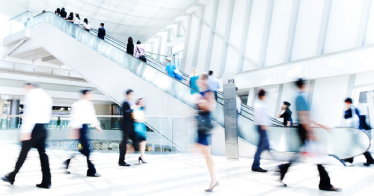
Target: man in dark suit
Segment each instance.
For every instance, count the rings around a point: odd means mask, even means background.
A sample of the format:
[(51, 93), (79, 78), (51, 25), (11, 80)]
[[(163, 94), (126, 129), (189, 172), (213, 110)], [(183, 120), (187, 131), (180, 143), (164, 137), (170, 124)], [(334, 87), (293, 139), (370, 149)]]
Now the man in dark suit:
[(67, 11), (66, 13), (65, 8), (62, 8), (60, 14), (61, 17), (65, 19), (67, 16)]
[(104, 38), (106, 34), (106, 32), (104, 28), (104, 23), (102, 23), (101, 22), (100, 27), (98, 30), (98, 37), (104, 40)]
[(132, 140), (135, 151), (136, 149), (136, 144), (137, 144), (135, 131), (134, 128), (134, 120), (132, 116), (133, 110), (131, 107), (131, 103), (130, 103), (133, 99), (134, 95), (134, 91), (130, 89), (126, 91), (126, 100), (123, 102), (122, 107), (123, 116), (122, 123), (123, 139), (121, 144), (120, 145), (120, 150), (119, 163), (118, 161), (119, 166), (131, 166), (125, 162), (126, 149), (128, 138)]

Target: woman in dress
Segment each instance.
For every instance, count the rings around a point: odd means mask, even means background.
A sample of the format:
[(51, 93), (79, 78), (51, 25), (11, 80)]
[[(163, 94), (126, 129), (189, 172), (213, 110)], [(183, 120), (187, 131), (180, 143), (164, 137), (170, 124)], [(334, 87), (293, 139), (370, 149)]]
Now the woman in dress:
[(199, 76), (198, 76), (196, 68), (194, 68), (193, 67), (191, 76), (188, 80), (187, 83), (191, 88), (191, 94), (195, 94), (199, 92), (199, 88), (197, 83)]
[(138, 159), (139, 162), (146, 163), (144, 160), (144, 156), (146, 145), (146, 137), (147, 129), (144, 123), (146, 121), (146, 117), (144, 111), (145, 106), (146, 104), (144, 99), (142, 98), (141, 98), (137, 100), (133, 113), (135, 121), (134, 126), (137, 137), (138, 142), (141, 142), (139, 143), (140, 151), (140, 156)]
[(214, 109), (216, 104), (214, 94), (209, 90), (208, 83), (208, 74), (202, 74), (198, 80), (198, 85), (201, 93), (196, 95), (196, 105), (198, 110), (197, 121), (197, 134), (198, 136), (196, 144), (196, 148), (202, 153), (205, 158), (206, 164), (208, 168), (210, 175), (211, 181), (208, 189), (204, 190), (207, 192), (212, 192), (215, 187), (219, 186), (219, 184), (216, 177), (214, 163), (210, 150), (210, 141), (211, 133), (213, 126), (211, 119), (211, 113)]

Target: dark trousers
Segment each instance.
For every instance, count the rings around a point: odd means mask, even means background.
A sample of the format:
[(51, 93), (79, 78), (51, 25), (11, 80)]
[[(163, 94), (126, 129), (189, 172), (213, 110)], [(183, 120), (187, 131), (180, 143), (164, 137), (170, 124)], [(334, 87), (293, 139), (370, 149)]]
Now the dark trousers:
[(212, 91), (215, 97), (216, 102), (218, 99), (218, 95), (217, 91)]
[[(330, 188), (332, 187), (330, 179), (328, 174), (324, 167), (320, 164), (317, 164), (317, 168), (319, 173), (320, 179), (319, 188)], [(279, 167), (281, 175), (281, 180), (283, 180), (289, 168), (299, 157), (299, 155), (297, 155), (293, 157), (289, 163), (280, 165)], [(303, 145), (304, 147), (307, 137), (307, 133), (305, 129), (304, 129), (302, 125), (299, 125), (298, 128), (298, 132), (301, 143), (300, 150)]]
[(260, 167), (260, 161), (261, 155), (264, 150), (269, 150), (270, 147), (267, 135), (266, 130), (262, 130), (260, 125), (257, 125), (257, 130), (260, 136), (257, 150), (256, 151), (254, 158), (254, 163), (253, 161), (252, 168), (255, 169), (259, 169)]
[[(87, 134), (88, 134), (89, 129), (87, 124), (83, 124), (81, 129), (79, 129), (80, 133), (79, 140), (80, 145), (81, 143), (82, 148), (79, 152), (85, 156), (86, 156), (87, 164), (88, 166), (87, 175), (92, 175), (96, 174), (96, 170), (94, 165), (93, 164), (90, 159), (90, 154), (91, 152), (89, 148), (88, 138)], [(71, 159), (71, 158), (66, 161), (67, 165), (66, 169), (68, 169)]]
[(14, 180), (17, 174), (21, 168), (25, 160), (30, 149), (33, 147), (37, 149), (39, 154), (41, 165), (42, 175), (43, 173), (42, 184), (46, 185), (51, 184), (51, 176), (48, 157), (45, 151), (45, 142), (47, 135), (47, 131), (44, 124), (36, 124), (33, 130), (31, 135), (31, 139), (27, 141), (22, 141), (22, 148), (17, 161), (15, 167), (14, 171), (9, 174), (8, 177), (10, 180)]
[[(364, 152), (363, 154), (365, 157), (367, 161), (367, 163), (374, 163), (374, 161), (373, 157), (372, 157), (370, 152), (368, 151)], [(352, 163), (354, 162), (354, 157), (350, 158), (344, 159), (344, 161)]]
[(128, 131), (124, 131), (123, 129), (123, 137), (122, 141), (119, 146), (120, 149), (119, 164), (123, 164), (125, 162), (126, 148), (128, 140), (129, 139), (131, 139), (132, 140), (134, 149), (137, 150), (137, 139), (136, 134), (134, 130)]

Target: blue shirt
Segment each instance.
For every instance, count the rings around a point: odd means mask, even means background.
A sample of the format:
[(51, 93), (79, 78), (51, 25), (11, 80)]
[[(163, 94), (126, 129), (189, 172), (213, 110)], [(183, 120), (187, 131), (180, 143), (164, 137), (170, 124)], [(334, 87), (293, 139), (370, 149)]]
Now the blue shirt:
[(220, 84), (218, 80), (219, 79), (214, 78), (216, 77), (210, 76), (208, 78), (208, 85), (210, 90), (215, 92), (219, 91), (217, 90), (220, 89)]
[(298, 96), (296, 98), (296, 111), (310, 111), (310, 107), (306, 100), (306, 99), (303, 93), (301, 91)]
[(174, 78), (175, 78), (174, 68), (175, 69), (176, 69), (175, 65), (173, 65), (170, 61), (166, 66), (165, 70), (167, 71), (168, 75)]

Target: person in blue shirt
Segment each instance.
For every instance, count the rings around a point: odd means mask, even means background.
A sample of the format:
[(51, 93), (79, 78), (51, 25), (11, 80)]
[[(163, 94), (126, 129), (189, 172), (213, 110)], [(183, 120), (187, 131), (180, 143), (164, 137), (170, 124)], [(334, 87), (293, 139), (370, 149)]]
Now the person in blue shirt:
[[(326, 130), (328, 129), (324, 126), (314, 121), (310, 118), (310, 106), (306, 99), (307, 95), (305, 81), (301, 78), (295, 82), (295, 84), (299, 90), (299, 94), (296, 98), (296, 109), (298, 117), (300, 122), (298, 126), (298, 130), (297, 130), (301, 144), (300, 149), (305, 145), (307, 141), (317, 141), (316, 135), (310, 125), (313, 124)], [(320, 178), (319, 187), (320, 190), (329, 191), (339, 191), (342, 189), (334, 187), (331, 183), (330, 178), (325, 168), (321, 164), (317, 164), (317, 166)], [(298, 159), (296, 155), (289, 163), (280, 165), (278, 167), (280, 170), (280, 180), (283, 184), (283, 180), (290, 166)]]
[(174, 64), (172, 64), (171, 59), (172, 58), (168, 57), (166, 59), (167, 64), (166, 65), (166, 69), (165, 67), (166, 72), (170, 77), (175, 78), (176, 76), (174, 72), (174, 71), (176, 68)]

